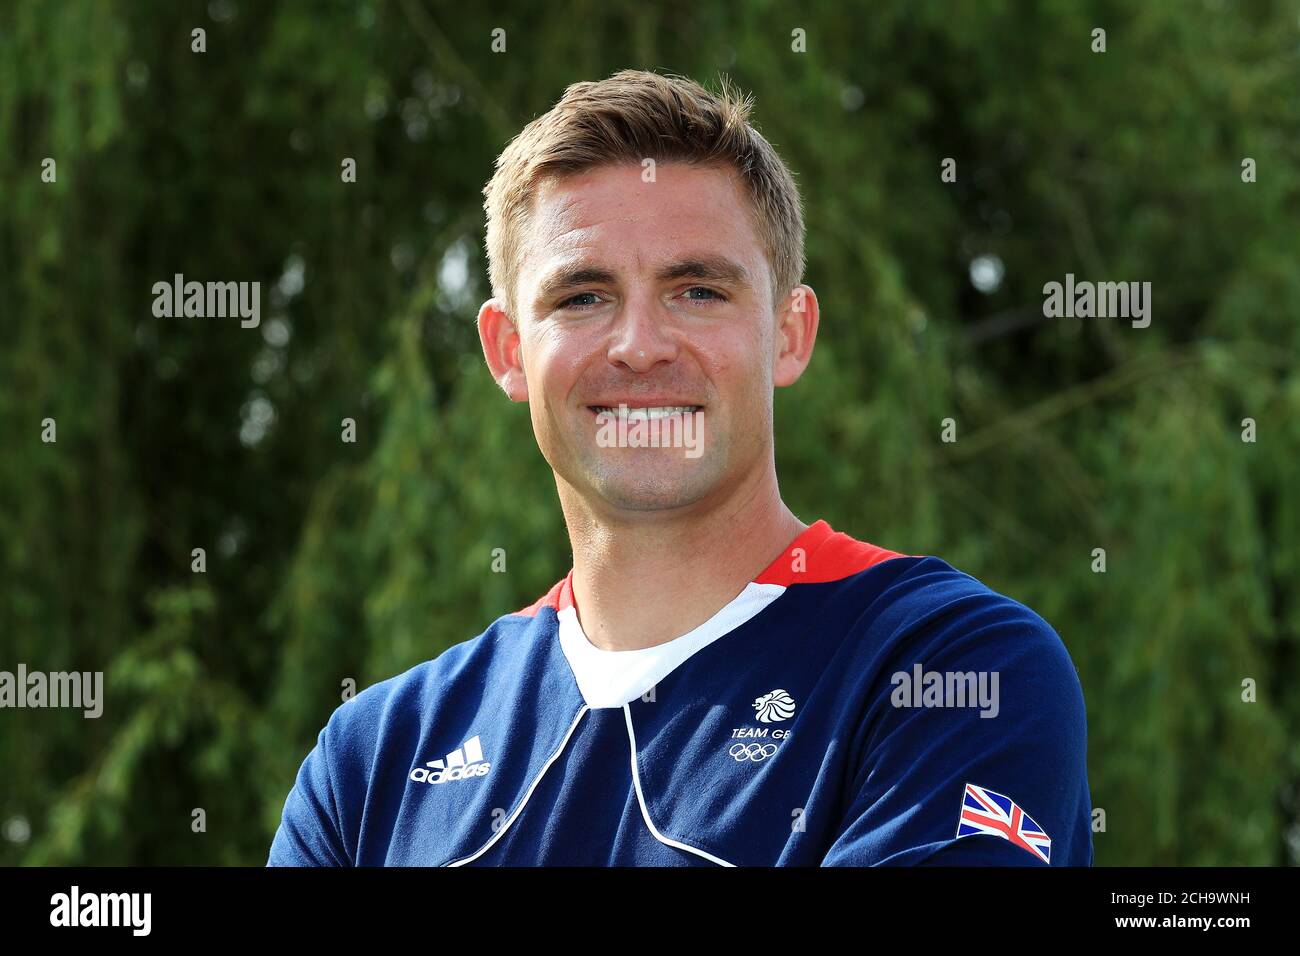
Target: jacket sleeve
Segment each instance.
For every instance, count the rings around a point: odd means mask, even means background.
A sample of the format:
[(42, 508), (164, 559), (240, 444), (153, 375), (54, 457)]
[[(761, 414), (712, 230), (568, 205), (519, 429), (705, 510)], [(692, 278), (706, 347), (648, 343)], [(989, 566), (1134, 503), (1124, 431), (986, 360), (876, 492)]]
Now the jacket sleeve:
[[(846, 810), (821, 865), (941, 865), (1086, 866), (1092, 863), (1090, 798), (1086, 775), (1086, 718), (1082, 691), (1076, 670), (1056, 632), (1032, 610), (993, 592), (963, 597), (898, 641), (870, 694), (871, 702), (854, 742), (860, 755), (843, 801)], [(966, 692), (965, 706), (955, 706), (959, 686)]]
[(329, 743), (332, 721), (319, 732), (316, 746), (306, 755), (284, 805), (281, 822), (270, 848), (267, 866), (349, 866), (353, 864), (341, 835), (340, 817), (333, 776)]

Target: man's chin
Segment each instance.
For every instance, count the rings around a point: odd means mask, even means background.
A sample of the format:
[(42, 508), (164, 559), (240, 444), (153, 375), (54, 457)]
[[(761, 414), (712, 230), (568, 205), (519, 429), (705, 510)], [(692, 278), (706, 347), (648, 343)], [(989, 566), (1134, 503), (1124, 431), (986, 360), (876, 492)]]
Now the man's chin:
[(706, 498), (712, 489), (712, 483), (699, 480), (701, 476), (663, 475), (653, 476), (641, 475), (608, 475), (593, 480), (589, 487), (606, 505), (622, 511), (641, 512), (671, 511), (691, 506)]

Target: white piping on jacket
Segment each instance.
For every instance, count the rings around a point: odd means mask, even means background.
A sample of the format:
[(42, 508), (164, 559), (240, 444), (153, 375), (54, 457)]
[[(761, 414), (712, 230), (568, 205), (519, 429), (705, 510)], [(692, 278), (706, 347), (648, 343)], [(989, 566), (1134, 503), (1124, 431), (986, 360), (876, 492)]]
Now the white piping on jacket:
[(702, 850), (664, 836), (655, 826), (650, 817), (641, 786), (637, 761), (637, 748), (629, 704), (623, 705), (631, 748), (631, 769), (636, 795), (642, 811), (644, 821), (654, 837), (660, 842), (702, 857), (723, 867), (734, 867), (735, 865)]
[(523, 799), (513, 812), (486, 844), (473, 854), (464, 858), (443, 864), (445, 866), (459, 866), (473, 861), (486, 852), (500, 838), (519, 815), (549, 767), (560, 756), (582, 717), (590, 709), (585, 703), (579, 710), (564, 739), (543, 766), (529, 787)]

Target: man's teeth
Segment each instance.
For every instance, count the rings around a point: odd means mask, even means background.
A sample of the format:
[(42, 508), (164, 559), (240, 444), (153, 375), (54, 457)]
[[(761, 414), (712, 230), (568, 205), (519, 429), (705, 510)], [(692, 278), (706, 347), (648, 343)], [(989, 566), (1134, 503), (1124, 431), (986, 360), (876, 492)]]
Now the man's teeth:
[(699, 410), (700, 406), (673, 406), (628, 408), (622, 405), (618, 409), (604, 406), (595, 406), (597, 414), (620, 414), (629, 421), (661, 419), (676, 414), (686, 414)]

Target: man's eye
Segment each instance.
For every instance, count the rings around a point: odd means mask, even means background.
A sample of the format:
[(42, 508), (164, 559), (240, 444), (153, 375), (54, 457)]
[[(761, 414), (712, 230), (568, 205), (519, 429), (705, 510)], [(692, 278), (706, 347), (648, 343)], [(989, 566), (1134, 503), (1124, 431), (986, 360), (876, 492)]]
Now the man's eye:
[[(559, 308), (564, 309), (581, 308), (596, 304), (599, 300), (595, 293), (585, 292), (571, 297), (563, 301), (559, 304)], [(578, 303), (578, 300), (585, 297), (591, 297), (596, 301), (585, 303)]]
[(712, 288), (696, 286), (687, 290), (687, 294), (698, 292), (707, 293), (708, 298), (696, 299), (694, 301), (708, 301), (711, 299), (719, 301), (725, 301), (726, 297)]

